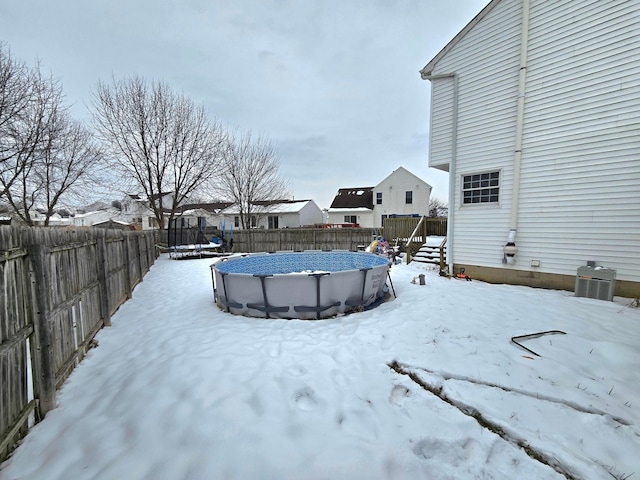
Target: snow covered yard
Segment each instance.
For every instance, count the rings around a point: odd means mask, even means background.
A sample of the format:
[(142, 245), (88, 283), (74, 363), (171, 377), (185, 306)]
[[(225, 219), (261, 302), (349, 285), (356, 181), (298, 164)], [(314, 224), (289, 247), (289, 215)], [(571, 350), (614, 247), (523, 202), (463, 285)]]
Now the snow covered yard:
[[(32, 431), (0, 471), (0, 479), (364, 479), (477, 479), (640, 478), (640, 309), (628, 307), (630, 300), (617, 298), (615, 303), (573, 297), (572, 293), (444, 279), (421, 265), (395, 265), (390, 272), (398, 298), (371, 311), (320, 321), (250, 319), (226, 314), (214, 306), (209, 265), (213, 260), (172, 261), (162, 256), (128, 302), (112, 318), (113, 326), (98, 333), (99, 346), (79, 365), (58, 395), (58, 406)], [(541, 357), (537, 357), (510, 342), (511, 336), (558, 329), (567, 334), (550, 335), (522, 342)], [(426, 273), (426, 286), (410, 282), (421, 273)]]

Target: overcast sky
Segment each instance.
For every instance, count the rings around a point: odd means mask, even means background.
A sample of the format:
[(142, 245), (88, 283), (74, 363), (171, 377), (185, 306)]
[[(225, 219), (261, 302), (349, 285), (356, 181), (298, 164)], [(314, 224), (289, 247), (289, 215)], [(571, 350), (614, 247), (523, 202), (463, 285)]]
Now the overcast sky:
[(0, 41), (5, 42), (14, 56), (31, 64), (38, 58), (44, 70), (60, 80), (75, 118), (89, 121), (90, 96), (99, 80), (108, 81), (136, 74), (150, 80), (164, 80), (174, 89), (205, 105), (210, 115), (228, 126), (267, 136), (277, 145), (283, 174), (295, 199), (312, 198), (322, 209), (329, 206), (338, 188), (374, 186), (401, 165), (433, 186), (432, 196), (447, 199), (447, 174), (428, 168), (429, 82), (420, 79), (419, 70), (487, 4), (488, 0), (145, 0), (0, 0)]

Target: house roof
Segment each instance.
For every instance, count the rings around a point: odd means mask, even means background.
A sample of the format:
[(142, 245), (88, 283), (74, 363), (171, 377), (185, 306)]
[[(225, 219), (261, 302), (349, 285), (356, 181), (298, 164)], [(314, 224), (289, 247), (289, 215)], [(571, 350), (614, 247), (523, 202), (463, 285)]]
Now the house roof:
[[(292, 213), (298, 212), (309, 203), (314, 201), (312, 200), (276, 200), (272, 201), (262, 201), (252, 202), (255, 207), (254, 213), (261, 214), (267, 213), (271, 214)], [(234, 215), (239, 214), (239, 207), (236, 205), (231, 205), (222, 212), (224, 215)]]
[(211, 213), (215, 213), (220, 210), (224, 209), (232, 205), (234, 202), (226, 202), (221, 201), (217, 202), (196, 203), (186, 204), (181, 207), (183, 211), (198, 209), (201, 209)]
[(339, 208), (344, 209), (350, 209), (362, 207), (372, 210), (373, 208), (373, 193), (374, 187), (363, 187), (359, 188), (343, 188), (339, 189), (329, 209), (335, 209)]
[(93, 223), (92, 226), (95, 227), (100, 227), (119, 228), (125, 230), (135, 230), (135, 226), (127, 222), (113, 219), (110, 219), (105, 221)]
[(275, 200), (271, 200), (259, 201), (251, 202), (255, 205), (260, 205), (265, 206), (286, 204), (301, 203), (299, 202), (305, 203), (310, 201), (312, 200), (306, 199), (295, 200), (289, 199), (279, 199)]
[(491, 11), (492, 11), (501, 0), (492, 0), (456, 35), (456, 36), (440, 50), (436, 56), (424, 67), (420, 71), (422, 79), (426, 80), (430, 76), (438, 61), (443, 57), (479, 22)]
[(369, 213), (372, 211), (370, 208), (364, 207), (356, 207), (352, 208), (331, 208), (329, 209), (330, 213), (352, 213), (356, 212)]
[(431, 187), (432, 186), (422, 179), (405, 168), (401, 166), (400, 166), (381, 181), (376, 187), (378, 187), (387, 180), (395, 174), (401, 170), (406, 173), (410, 175), (417, 181), (421, 182), (422, 183), (431, 188)]
[(180, 211), (175, 213), (174, 216), (176, 217), (189, 216), (193, 216), (204, 217), (213, 213), (216, 213), (202, 208), (190, 208), (188, 209), (183, 209)]

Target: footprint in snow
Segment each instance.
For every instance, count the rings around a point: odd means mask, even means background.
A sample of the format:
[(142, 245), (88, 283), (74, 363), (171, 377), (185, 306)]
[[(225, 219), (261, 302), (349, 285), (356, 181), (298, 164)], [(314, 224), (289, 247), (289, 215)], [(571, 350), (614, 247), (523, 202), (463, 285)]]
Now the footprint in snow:
[(303, 389), (294, 393), (292, 400), (293, 403), (299, 410), (308, 411), (312, 410), (316, 407), (317, 403), (313, 390), (309, 389)]
[(277, 343), (270, 345), (267, 350), (268, 354), (270, 357), (275, 358), (280, 356), (282, 352), (282, 348), (281, 343)]
[(408, 388), (402, 385), (395, 385), (392, 390), (389, 399), (390, 403), (400, 406), (403, 402), (405, 398), (409, 396), (411, 392)]
[(477, 441), (468, 438), (450, 442), (434, 439), (422, 439), (415, 444), (412, 450), (416, 456), (426, 461), (435, 462), (439, 465), (450, 465), (456, 467), (476, 461), (483, 456), (482, 449)]

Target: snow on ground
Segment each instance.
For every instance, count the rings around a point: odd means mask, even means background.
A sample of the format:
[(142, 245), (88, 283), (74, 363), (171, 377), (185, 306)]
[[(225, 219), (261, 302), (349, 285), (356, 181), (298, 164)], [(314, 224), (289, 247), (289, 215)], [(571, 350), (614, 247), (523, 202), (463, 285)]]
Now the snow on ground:
[[(249, 319), (224, 313), (214, 306), (209, 265), (213, 260), (171, 261), (165, 254), (156, 263), (132, 297), (112, 318), (113, 326), (98, 333), (99, 344), (76, 369), (58, 394), (58, 405), (28, 436), (0, 471), (0, 479), (352, 479), (633, 479), (640, 478), (640, 308), (629, 308), (629, 298), (609, 302), (573, 297), (573, 293), (445, 279), (417, 264), (392, 266), (391, 275), (398, 298), (373, 310), (322, 321)], [(557, 329), (566, 332), (521, 342), (542, 356), (537, 357), (509, 341), (512, 336)], [(425, 272), (426, 286), (411, 281)]]

